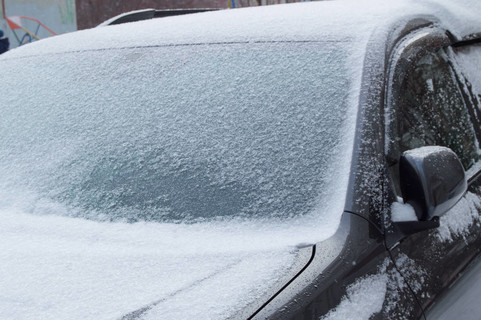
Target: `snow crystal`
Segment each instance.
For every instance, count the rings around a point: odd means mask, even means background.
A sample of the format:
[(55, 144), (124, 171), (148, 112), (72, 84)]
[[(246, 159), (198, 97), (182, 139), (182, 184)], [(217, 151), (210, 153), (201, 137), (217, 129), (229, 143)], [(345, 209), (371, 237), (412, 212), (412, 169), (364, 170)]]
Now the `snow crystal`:
[[(73, 51), (93, 49), (151, 46), (166, 44), (179, 44), (225, 42), (274, 41), (308, 41), (313, 40), (336, 41), (343, 39), (363, 39), (363, 44), (357, 47), (361, 52), (365, 52), (365, 42), (375, 28), (387, 28), (391, 23), (417, 15), (427, 15), (437, 17), (451, 33), (459, 38), (480, 31), (481, 25), (478, 16), (481, 4), (476, 0), (455, 1), (451, 0), (425, 1), (402, 0), (396, 1), (372, 0), (353, 0), (349, 1), (330, 1), (322, 3), (298, 3), (285, 5), (217, 11), (191, 15), (170, 17), (93, 29), (50, 38), (16, 49), (20, 55), (33, 55), (65, 51)], [(9, 56), (8, 52), (1, 56)]]
[(481, 197), (471, 192), (467, 192), (465, 196), (450, 210), (447, 213), (440, 217), (440, 227), (436, 229), (437, 231), (437, 235), (441, 241), (452, 241), (454, 236), (464, 236), (470, 226), (474, 223), (479, 223), (480, 219), (479, 211), (481, 208)]
[[(85, 319), (113, 319), (148, 306), (145, 317), (189, 318), (201, 314), (207, 318), (226, 318), (270, 290), (279, 278), (289, 273), (297, 255), (295, 246), (300, 243), (314, 243), (326, 239), (336, 231), (344, 206), (355, 130), (357, 94), (363, 55), (353, 51), (347, 38), (309, 43), (230, 43), (190, 46), (155, 46), (165, 40), (149, 42), (169, 35), (168, 26), (159, 36), (157, 22), (152, 21), (143, 26), (148, 32), (131, 37), (133, 30), (124, 34), (117, 27), (101, 28), (53, 38), (15, 50), (0, 59), (4, 71), (10, 77), (0, 79), (0, 85), (11, 94), (0, 96), (0, 217), (0, 273), (10, 276), (0, 282), (0, 318)], [(177, 43), (188, 41), (187, 30), (197, 40), (210, 40), (209, 27), (216, 20), (199, 16), (192, 21), (206, 23), (205, 28), (178, 28), (182, 20), (170, 19), (185, 37), (171, 33)], [(45, 54), (40, 58), (17, 58), (35, 46), (34, 54)], [(115, 49), (64, 53), (81, 48), (102, 49), (111, 46)], [(107, 38), (91, 38), (96, 31)], [(203, 29), (208, 33), (197, 38)], [(92, 221), (65, 216), (88, 218)]]
[(390, 279), (396, 283), (398, 288), (403, 289), (407, 289), (406, 278), (409, 284), (415, 293), (422, 291), (422, 286), (424, 282), (424, 277), (426, 273), (421, 267), (416, 264), (414, 260), (410, 258), (405, 254), (399, 254), (396, 258), (396, 263), (397, 267), (402, 274), (402, 277), (396, 269), (394, 269), (389, 272), (390, 276)]
[[(453, 35), (460, 39), (480, 32), (481, 28), (481, 22), (479, 19), (479, 12), (481, 12), (481, 2), (477, 0), (438, 0), (435, 2), (435, 6), (430, 13), (438, 16), (444, 25), (444, 28), (453, 33)], [(434, 2), (426, 0), (427, 5)]]
[[(187, 225), (148, 223), (105, 223), (51, 215), (37, 216), (12, 210), (8, 211), (0, 210), (2, 221), (0, 227), (0, 274), (4, 275), (0, 282), (0, 319), (115, 319), (157, 301), (162, 301), (156, 314), (160, 312), (180, 318), (191, 318), (191, 311), (208, 318), (225, 318), (251, 302), (273, 286), (279, 277), (289, 270), (296, 258), (297, 252), (290, 244), (304, 229), (281, 230), (273, 231), (272, 226), (207, 224)], [(186, 312), (189, 316), (180, 316), (179, 312)]]
[(358, 280), (353, 284), (347, 288), (347, 293), (338, 306), (320, 319), (324, 320), (368, 320), (372, 315), (381, 311), (386, 295), (386, 288), (388, 280), (388, 275), (381, 273), (380, 274), (372, 275)]
[(403, 204), (398, 202), (394, 202), (391, 207), (391, 211), (392, 213), (391, 218), (393, 222), (410, 221), (416, 221), (418, 220), (413, 207), (411, 205), (407, 204)]
[[(272, 287), (280, 275), (288, 273), (296, 258), (295, 244), (322, 241), (335, 233), (344, 204), (350, 165), (361, 68), (368, 39), (374, 30), (387, 29), (391, 23), (417, 15), (435, 15), (458, 38), (480, 29), (479, 1), (463, 0), (461, 6), (449, 1), (354, 1), (319, 2), (222, 11), (152, 20), (89, 30), (54, 37), (17, 48), (0, 56), (1, 71), (9, 76), (0, 78), (0, 86), (8, 95), (0, 95), (0, 217), (0, 275), (5, 275), (0, 282), (0, 319), (113, 319), (150, 305), (146, 317), (187, 318), (200, 314), (207, 318), (225, 318), (250, 303)], [(367, 317), (380, 310), (386, 295), (386, 274), (364, 277), (348, 288), (348, 295), (327, 318)], [(473, 216), (458, 221), (448, 216), (443, 217), (439, 234), (443, 239), (463, 230)], [(223, 219), (227, 216), (256, 217), (260, 219)], [(181, 221), (198, 222), (188, 225), (165, 222)], [(72, 218), (67, 215), (100, 220), (94, 221)], [(466, 206), (480, 206), (477, 200)]]
[[(45, 57), (31, 69), (15, 73), (26, 61), (9, 61), (3, 70), (12, 74), (8, 81), (2, 81), (2, 87), (12, 94), (0, 97), (2, 116), (0, 120), (0, 166), (4, 172), (0, 178), (0, 205), (12, 201), (5, 198), (8, 193), (37, 193), (35, 203), (44, 199), (64, 204), (66, 214), (100, 220), (194, 221), (239, 216), (250, 218), (290, 218), (314, 212), (321, 224), (332, 217), (338, 222), (343, 208), (352, 151), (354, 106), (348, 103), (351, 73), (347, 66), (349, 53), (336, 43), (236, 44), (176, 47), (136, 48), (98, 52), (70, 53), (61, 58)], [(25, 84), (22, 90), (15, 90), (17, 82)]]
[[(406, 320), (411, 318), (409, 315), (413, 309), (413, 305), (415, 304), (412, 294), (408, 288), (407, 281), (415, 293), (420, 293), (424, 282), (426, 273), (424, 269), (417, 264), (405, 254), (399, 254), (395, 259), (397, 270), (394, 266), (391, 259), (386, 258), (380, 267), (378, 273), (387, 275), (388, 278), (386, 296), (383, 308), (383, 314), (386, 315), (393, 319)], [(410, 301), (412, 304), (407, 304), (399, 305), (399, 301)], [(398, 268), (401, 273), (398, 272)]]
[(432, 153), (446, 151), (450, 149), (445, 147), (439, 146), (423, 146), (425, 147), (421, 147), (407, 151), (406, 150), (406, 154), (414, 158), (421, 159), (425, 158), (427, 156)]
[(425, 272), (422, 268), (416, 265), (414, 261), (404, 254), (399, 254), (396, 258), (396, 264), (402, 276), (393, 265), (390, 259), (387, 257), (379, 267), (377, 273), (357, 279), (354, 283), (347, 288), (347, 293), (342, 299), (339, 305), (320, 319), (325, 320), (360, 320), (369, 319), (374, 315), (380, 313), (396, 319), (407, 319), (407, 316), (411, 310), (399, 310), (399, 300), (410, 300), (414, 303), (412, 295), (408, 289), (406, 281), (408, 281), (412, 289), (417, 293), (421, 291), (424, 280)]
[(474, 46), (462, 47), (456, 50), (456, 60), (462, 68), (462, 72), (467, 78), (473, 87), (475, 94), (480, 95), (481, 93), (481, 77), (480, 73), (481, 59), (481, 45)]

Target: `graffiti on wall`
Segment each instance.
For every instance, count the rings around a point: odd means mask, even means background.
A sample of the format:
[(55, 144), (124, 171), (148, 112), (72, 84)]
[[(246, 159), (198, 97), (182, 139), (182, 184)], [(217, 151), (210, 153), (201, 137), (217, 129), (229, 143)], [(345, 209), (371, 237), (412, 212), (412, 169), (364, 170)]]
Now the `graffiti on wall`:
[(0, 27), (10, 39), (11, 48), (58, 34), (77, 30), (75, 4), (75, 0), (1, 0), (2, 4), (2, 11)]

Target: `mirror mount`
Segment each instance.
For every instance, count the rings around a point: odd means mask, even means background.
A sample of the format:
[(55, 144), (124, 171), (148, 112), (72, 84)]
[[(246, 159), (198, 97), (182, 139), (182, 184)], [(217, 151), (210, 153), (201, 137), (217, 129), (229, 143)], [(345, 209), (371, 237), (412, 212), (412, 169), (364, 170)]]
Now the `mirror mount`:
[(440, 226), (439, 217), (435, 217), (431, 220), (427, 221), (407, 221), (393, 222), (393, 223), (399, 230), (405, 236), (413, 234), (427, 230), (432, 229), (438, 228)]
[(413, 149), (405, 152), (401, 156), (399, 165), (401, 190), (404, 201), (413, 207), (418, 220), (416, 221), (406, 221), (392, 222), (394, 229), (391, 233), (395, 237), (388, 242), (392, 243), (396, 243), (407, 236), (419, 232), (439, 227), (439, 218), (456, 204), (467, 191), (467, 181), (464, 169), (457, 155), (449, 148), (437, 146), (430, 146)]
[(400, 178), (401, 190), (404, 202), (412, 205), (415, 211), (419, 221), (428, 221), (441, 216), (457, 203), (467, 190), (467, 181), (463, 166), (455, 153), (449, 148), (437, 146), (429, 146), (410, 150), (403, 153), (400, 160)]

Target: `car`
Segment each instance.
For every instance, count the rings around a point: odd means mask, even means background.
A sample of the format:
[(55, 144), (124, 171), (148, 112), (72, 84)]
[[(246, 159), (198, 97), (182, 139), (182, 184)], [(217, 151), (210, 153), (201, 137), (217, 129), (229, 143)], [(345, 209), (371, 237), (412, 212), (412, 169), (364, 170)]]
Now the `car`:
[(0, 318), (18, 319), (416, 319), (429, 313), (477, 256), (481, 247), (481, 71), (481, 5), (475, 1), (361, 1), (311, 2), (207, 12), (104, 26), (49, 38), (9, 51), (1, 56), (0, 137)]

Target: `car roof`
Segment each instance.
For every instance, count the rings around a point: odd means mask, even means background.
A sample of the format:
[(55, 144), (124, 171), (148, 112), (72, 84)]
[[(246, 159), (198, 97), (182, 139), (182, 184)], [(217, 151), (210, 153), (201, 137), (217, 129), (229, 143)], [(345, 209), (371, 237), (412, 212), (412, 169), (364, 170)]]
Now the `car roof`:
[(385, 29), (387, 33), (393, 25), (408, 21), (416, 17), (422, 17), (439, 24), (445, 29), (449, 30), (453, 37), (459, 41), (481, 32), (481, 20), (479, 16), (481, 5), (478, 0), (439, 0), (435, 2), (424, 0), (419, 1), (401, 0), (396, 1), (362, 0), (325, 1), (234, 9), (155, 19), (79, 31), (38, 41), (14, 50), (17, 56), (25, 56), (73, 51), (97, 50), (115, 48), (213, 43), (299, 41), (345, 41), (349, 43), (364, 43), (370, 37), (374, 30)]

